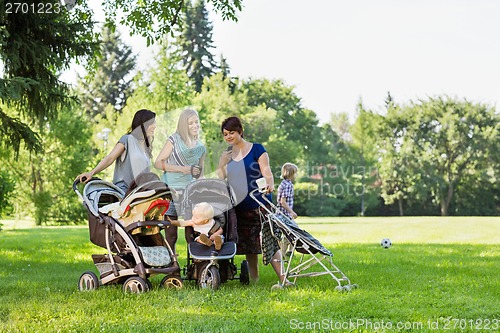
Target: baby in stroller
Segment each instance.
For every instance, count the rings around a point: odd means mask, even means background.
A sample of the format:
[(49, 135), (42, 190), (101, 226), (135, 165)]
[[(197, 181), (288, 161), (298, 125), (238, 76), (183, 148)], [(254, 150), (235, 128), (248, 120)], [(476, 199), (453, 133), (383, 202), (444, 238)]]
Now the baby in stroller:
[[(185, 280), (196, 281), (200, 288), (218, 289), (219, 285), (229, 280), (238, 279), (245, 285), (249, 283), (248, 262), (242, 261), (239, 273), (234, 261), (237, 240), (236, 217), (234, 210), (234, 191), (225, 181), (218, 179), (205, 179), (197, 180), (186, 186), (182, 205), (185, 211), (185, 220), (179, 223), (189, 223), (193, 225), (185, 227), (187, 246), (187, 265), (183, 270), (185, 274)], [(208, 221), (208, 223), (200, 227), (206, 227), (205, 231), (194, 225), (200, 226), (198, 221)], [(215, 227), (211, 227), (213, 219)], [(207, 239), (211, 242), (202, 242)], [(200, 235), (195, 231), (195, 226)]]
[(172, 221), (167, 217), (171, 224), (175, 226), (187, 227), (188, 226), (193, 227), (195, 234), (195, 241), (210, 247), (214, 244), (216, 252), (217, 251), (221, 250), (224, 240), (223, 230), (219, 222), (214, 220), (214, 208), (208, 202), (200, 202), (195, 205), (192, 210), (192, 218), (189, 220), (180, 220)]

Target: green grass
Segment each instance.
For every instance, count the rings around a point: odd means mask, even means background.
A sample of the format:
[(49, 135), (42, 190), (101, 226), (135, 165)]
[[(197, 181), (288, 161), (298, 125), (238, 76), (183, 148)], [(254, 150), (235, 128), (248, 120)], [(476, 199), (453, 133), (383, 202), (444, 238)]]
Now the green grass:
[[(161, 276), (152, 277), (154, 290), (142, 295), (124, 294), (119, 286), (106, 286), (92, 292), (79, 292), (76, 286), (80, 274), (87, 270), (97, 271), (92, 263), (91, 254), (105, 252), (89, 242), (86, 227), (26, 227), (2, 220), (4, 230), (0, 231), (0, 332), (295, 332), (317, 332), (321, 331), (358, 332), (500, 332), (500, 277), (500, 218), (431, 218), (301, 218), (298, 223), (334, 252), (334, 262), (359, 288), (347, 293), (333, 291), (334, 283), (327, 277), (301, 278), (295, 288), (277, 291), (270, 288), (277, 280), (269, 266), (261, 266), (261, 279), (257, 284), (242, 286), (237, 280), (226, 283), (218, 291), (200, 290), (191, 282), (187, 282), (184, 289), (176, 291), (158, 288)], [(385, 236), (393, 240), (393, 248), (382, 249), (378, 243)], [(185, 243), (178, 245), (181, 265), (185, 263)], [(236, 257), (237, 264), (244, 258)]]

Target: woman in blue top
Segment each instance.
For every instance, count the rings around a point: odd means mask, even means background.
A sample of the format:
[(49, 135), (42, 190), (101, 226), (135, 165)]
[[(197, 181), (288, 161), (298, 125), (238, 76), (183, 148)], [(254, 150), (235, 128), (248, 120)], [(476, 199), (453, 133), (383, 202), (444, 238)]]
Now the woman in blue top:
[[(261, 228), (261, 210), (259, 204), (249, 196), (250, 192), (258, 188), (256, 180), (264, 176), (267, 184), (265, 194), (271, 200), (271, 194), (274, 190), (274, 180), (269, 161), (269, 156), (262, 144), (247, 142), (244, 138), (243, 127), (241, 121), (238, 117), (229, 117), (222, 122), (221, 131), (225, 140), (231, 147), (222, 154), (219, 163), (219, 176), (226, 179), (235, 192), (237, 204), (235, 208), (237, 219), (238, 240), (237, 249), (237, 254), (245, 254), (249, 265), (249, 271), (251, 279), (256, 282), (259, 276), (258, 265), (258, 256), (262, 251), (260, 236)], [(281, 252), (279, 248), (271, 253), (269, 260), (264, 259), (266, 265), (269, 261), (280, 279), (280, 283), (290, 283), (285, 281), (281, 269)], [(255, 197), (265, 203), (261, 193), (257, 192)]]
[[(205, 146), (199, 141), (200, 124), (198, 114), (195, 110), (187, 108), (180, 114), (176, 132), (171, 135), (156, 159), (154, 166), (159, 169), (163, 170), (163, 180), (176, 195), (176, 201), (174, 198), (174, 204), (170, 205), (166, 215), (172, 220), (177, 220), (179, 215), (184, 215), (181, 207), (182, 197), (182, 193), (187, 185), (203, 175), (203, 167), (206, 150)], [(177, 227), (171, 225), (166, 231), (166, 239), (174, 252), (177, 239)]]
[(152, 152), (152, 145), (156, 128), (155, 113), (146, 109), (141, 109), (135, 113), (130, 129), (127, 134), (123, 135), (109, 154), (101, 160), (95, 168), (89, 172), (83, 173), (76, 177), (82, 182), (87, 182), (96, 174), (104, 170), (115, 161), (113, 183), (125, 192), (127, 192), (129, 186), (132, 182), (140, 173), (150, 171)]

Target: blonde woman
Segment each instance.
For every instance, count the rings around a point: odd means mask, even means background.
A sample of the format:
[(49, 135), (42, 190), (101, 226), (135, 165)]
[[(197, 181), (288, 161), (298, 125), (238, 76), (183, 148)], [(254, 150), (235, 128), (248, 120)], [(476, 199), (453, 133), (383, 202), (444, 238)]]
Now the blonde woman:
[[(181, 204), (183, 191), (187, 185), (203, 175), (203, 167), (206, 149), (202, 142), (199, 139), (201, 127), (198, 113), (194, 109), (187, 108), (180, 114), (177, 126), (176, 132), (170, 135), (166, 143), (156, 159), (154, 166), (163, 171), (163, 181), (176, 193), (174, 204), (170, 205), (166, 215), (172, 220), (177, 220), (179, 215), (183, 215)], [(177, 239), (177, 226), (172, 226), (166, 229), (166, 239), (174, 252)]]

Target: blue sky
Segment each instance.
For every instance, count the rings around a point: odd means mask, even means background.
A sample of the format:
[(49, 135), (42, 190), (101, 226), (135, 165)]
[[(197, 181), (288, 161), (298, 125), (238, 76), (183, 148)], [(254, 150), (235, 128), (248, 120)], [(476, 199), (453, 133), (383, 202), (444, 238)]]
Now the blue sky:
[[(217, 15), (212, 15), (214, 44), (218, 47), (214, 52), (218, 57), (221, 53), (227, 58), (233, 75), (257, 78), (280, 79), (295, 87), (296, 94), (302, 98), (302, 105), (316, 112), (321, 121), (328, 121), (331, 113), (347, 112), (354, 118), (357, 103), (361, 98), (366, 108), (381, 112), (388, 90), (399, 103), (445, 94), (495, 106), (500, 100), (500, 6), (500, 0), (354, 0), (350, 1), (322, 0), (305, 1), (293, 0), (246, 0), (238, 22), (224, 21)], [(124, 40), (132, 45), (141, 60), (140, 67), (145, 68), (150, 61), (151, 52), (140, 38), (129, 38), (124, 31)]]

